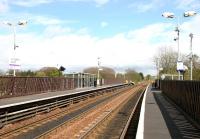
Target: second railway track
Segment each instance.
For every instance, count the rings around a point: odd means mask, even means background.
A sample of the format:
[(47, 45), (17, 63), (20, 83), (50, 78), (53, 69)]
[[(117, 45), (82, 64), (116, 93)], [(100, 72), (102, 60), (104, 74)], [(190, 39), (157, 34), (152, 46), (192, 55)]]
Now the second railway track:
[[(103, 139), (107, 138), (111, 139), (115, 139), (131, 138), (129, 139), (135, 138), (140, 111), (141, 101), (142, 103), (143, 93), (145, 91), (140, 90), (136, 90), (138, 91), (135, 91), (134, 95), (130, 96), (130, 97), (120, 104), (120, 106), (112, 110), (107, 112), (104, 116), (100, 117), (98, 121), (89, 129), (83, 134), (79, 137), (82, 139), (82, 138), (87, 139)], [(131, 133), (130, 131), (131, 129)]]
[[(69, 139), (78, 138), (92, 138), (90, 139), (97, 138), (120, 138), (127, 123), (130, 115), (133, 110), (136, 111), (136, 106), (140, 101), (142, 97), (144, 86), (137, 86), (127, 91), (120, 95), (105, 102), (94, 109), (89, 111), (83, 116), (85, 117), (80, 117), (73, 121), (72, 123), (62, 124), (62, 126), (59, 126), (50, 132), (46, 133), (39, 137), (41, 138), (71, 138)], [(138, 114), (136, 115), (135, 113), (134, 117), (138, 116)]]

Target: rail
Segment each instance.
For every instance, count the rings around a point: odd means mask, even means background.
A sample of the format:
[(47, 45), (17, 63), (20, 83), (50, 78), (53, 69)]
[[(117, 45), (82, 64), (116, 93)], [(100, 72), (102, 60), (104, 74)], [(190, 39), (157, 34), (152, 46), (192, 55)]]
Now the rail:
[[(99, 126), (103, 125), (103, 122), (107, 120), (109, 121), (108, 118), (112, 116), (111, 115), (115, 113), (120, 110), (119, 112), (125, 113), (127, 114), (127, 113), (122, 111), (119, 109), (123, 108), (121, 106), (123, 106), (129, 101), (130, 101), (130, 97), (129, 99), (127, 99), (123, 102), (120, 104), (120, 106), (121, 107), (111, 108), (105, 111), (98, 117), (94, 121), (89, 128), (85, 128), (88, 129), (83, 132), (82, 133), (78, 138), (81, 139), (88, 138), (88, 137), (95, 129), (100, 130), (101, 127)], [(126, 138), (125, 137), (126, 133), (128, 129), (128, 127), (134, 114), (139, 103), (140, 102), (141, 102), (143, 94), (144, 94), (144, 90), (142, 93), (138, 93), (141, 91), (138, 90), (136, 91), (138, 95), (139, 96), (135, 95), (134, 98), (137, 98), (135, 103), (133, 107), (134, 107), (132, 113), (131, 111), (130, 116), (131, 117), (127, 118), (127, 124), (126, 122), (124, 129), (123, 127), (121, 134), (119, 132), (119, 135), (120, 139)], [(113, 129), (115, 132), (119, 126), (115, 124), (113, 125), (117, 127), (111, 127), (113, 128), (109, 127), (109, 128)], [(123, 125), (123, 122), (119, 121), (117, 122)], [(112, 133), (109, 133), (109, 136), (112, 136)], [(122, 118), (126, 118), (127, 117), (122, 116), (124, 117), (120, 117)], [(132, 98), (131, 101), (133, 102)], [(97, 133), (100, 134), (102, 133)]]
[(131, 123), (131, 119), (132, 120), (136, 110), (143, 97), (145, 91), (142, 92), (144, 93), (141, 93), (132, 111), (129, 117), (126, 125), (123, 130), (121, 134), (120, 139), (124, 139), (127, 133), (129, 127)]

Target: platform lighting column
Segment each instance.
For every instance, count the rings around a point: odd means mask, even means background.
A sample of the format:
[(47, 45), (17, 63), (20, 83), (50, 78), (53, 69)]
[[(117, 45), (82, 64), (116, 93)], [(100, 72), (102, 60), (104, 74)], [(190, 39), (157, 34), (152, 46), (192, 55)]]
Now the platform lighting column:
[(193, 57), (192, 44), (193, 34), (191, 33), (189, 34), (190, 40), (190, 80), (193, 80)]
[(81, 72), (80, 74), (80, 88), (82, 88), (82, 80), (83, 76)]
[[(16, 44), (16, 26), (19, 26), (17, 25), (22, 26), (27, 24), (27, 21), (20, 21), (16, 24), (13, 24), (9, 22), (6, 21), (2, 22), (6, 25), (10, 26), (11, 28), (12, 26), (13, 32), (13, 36), (14, 50), (14, 55), (13, 59), (15, 59), (15, 55), (16, 51), (15, 53), (17, 47), (18, 47)], [(15, 67), (15, 65), (13, 71), (13, 76), (16, 76)]]
[[(191, 32), (189, 35), (190, 39), (191, 37), (190, 42), (190, 52), (191, 50), (190, 57), (190, 80), (193, 80), (193, 76), (192, 78), (193, 74), (193, 57), (192, 44), (193, 35)], [(189, 11), (184, 13), (184, 17), (189, 17), (193, 16), (197, 14), (197, 12), (193, 11)]]
[(97, 86), (101, 85), (100, 84), (100, 57), (96, 58), (98, 59), (98, 68), (97, 71), (98, 69), (97, 78)]
[(95, 86), (96, 76), (97, 75), (93, 75), (93, 86)]
[(72, 74), (73, 82), (73, 90), (75, 87), (75, 80), (74, 73)]
[(87, 87), (89, 87), (89, 74), (87, 74), (86, 78), (87, 76)]
[(159, 76), (160, 76), (159, 72), (160, 64), (159, 58), (155, 58), (158, 59), (155, 61), (159, 62), (157, 64), (157, 80), (159, 80)]
[[(180, 55), (179, 40), (180, 36), (179, 38), (180, 32), (179, 17), (178, 18), (178, 22), (176, 27), (175, 30), (177, 33), (177, 38), (173, 39), (176, 41), (177, 41), (178, 49), (178, 53), (177, 64), (178, 66), (178, 62), (181, 62)], [(168, 18), (175, 18), (174, 13), (168, 12), (164, 12), (162, 15), (163, 17)], [(197, 14), (195, 11), (188, 11), (183, 14), (184, 17), (188, 17), (193, 16)], [(178, 80), (180, 80), (180, 70), (178, 70)]]
[(79, 81), (80, 83), (79, 78), (79, 72), (78, 75), (77, 74), (78, 78), (77, 76), (77, 82), (78, 86), (77, 84), (78, 88), (80, 88), (80, 87), (79, 83), (80, 85)]

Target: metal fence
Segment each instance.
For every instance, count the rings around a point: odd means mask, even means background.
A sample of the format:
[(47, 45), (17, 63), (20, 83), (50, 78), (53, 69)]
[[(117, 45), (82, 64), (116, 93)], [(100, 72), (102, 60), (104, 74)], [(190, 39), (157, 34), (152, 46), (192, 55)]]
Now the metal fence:
[[(80, 87), (80, 82), (77, 78), (61, 77), (10, 77), (0, 76), (0, 98), (11, 97), (19, 96), (23, 96), (32, 94), (36, 94), (46, 92), (61, 91), (75, 89), (75, 88), (95, 86), (93, 82), (91, 85), (91, 83), (87, 86), (83, 84), (85, 81), (84, 79), (83, 82), (81, 86)], [(106, 79), (103, 84), (100, 85), (106, 85), (113, 84), (122, 83), (124, 82), (119, 80), (113, 79)], [(94, 82), (96, 80), (92, 81)]]
[(161, 90), (174, 102), (184, 111), (194, 120), (199, 124), (200, 124), (200, 81), (172, 81), (162, 80), (160, 83)]
[(73, 83), (77, 83), (72, 78), (50, 77), (0, 77), (0, 98), (9, 97), (19, 96), (33, 94), (51, 91), (60, 91), (73, 89), (77, 86)]

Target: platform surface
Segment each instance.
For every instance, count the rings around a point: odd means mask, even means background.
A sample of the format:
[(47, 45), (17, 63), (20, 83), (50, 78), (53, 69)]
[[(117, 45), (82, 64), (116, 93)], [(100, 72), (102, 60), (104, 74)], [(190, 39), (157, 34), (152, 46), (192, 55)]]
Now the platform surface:
[(193, 126), (190, 122), (176, 106), (159, 90), (157, 90), (149, 86), (149, 87), (146, 92), (146, 97), (144, 97), (143, 108), (144, 113), (141, 112), (140, 119), (138, 127), (137, 136), (138, 139), (143, 139), (141, 138), (148, 139), (183, 139), (181, 138), (187, 139), (191, 139), (196, 138), (200, 139), (200, 130)]
[(83, 91), (87, 91), (97, 89), (103, 88), (109, 86), (107, 85), (104, 86), (94, 87), (79, 88), (71, 90), (61, 91), (49, 92), (37, 94), (30, 95), (24, 96), (15, 97), (7, 98), (0, 99), (0, 108), (3, 108), (11, 106), (20, 104), (25, 103), (27, 103), (43, 99), (46, 99), (60, 96), (69, 94), (68, 95), (81, 92)]

